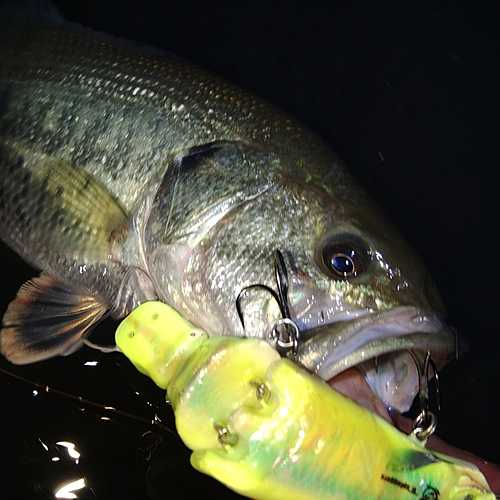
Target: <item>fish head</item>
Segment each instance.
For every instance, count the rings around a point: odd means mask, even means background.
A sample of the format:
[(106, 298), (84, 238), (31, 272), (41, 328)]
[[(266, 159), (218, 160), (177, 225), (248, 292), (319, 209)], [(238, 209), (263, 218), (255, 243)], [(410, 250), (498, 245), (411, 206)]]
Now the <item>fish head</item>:
[(442, 366), (456, 355), (455, 336), (446, 326), (443, 305), (435, 284), (423, 264), (386, 216), (362, 190), (330, 151), (270, 153), (257, 147), (236, 143), (222, 143), (191, 152), (175, 162), (156, 193), (145, 230), (149, 271), (157, 285), (159, 297), (211, 335), (231, 335), (275, 339), (276, 325), (286, 316), (297, 328), (297, 349), (289, 353), (292, 358), (325, 380), (329, 380), (356, 366), (387, 409), (407, 410), (419, 389), (418, 371), (414, 366), (429, 350), (436, 365)]
[(390, 414), (408, 411), (419, 391), (427, 392), (421, 374), (427, 352), (432, 357), (434, 370), (443, 366), (455, 358), (460, 348), (456, 334), (445, 322), (446, 312), (436, 285), (424, 264), (385, 214), (366, 194), (359, 190), (351, 179), (346, 179), (345, 184), (331, 189), (322, 185), (315, 193), (318, 225), (315, 235), (311, 235), (311, 245), (306, 251), (296, 252), (300, 245), (283, 253), (288, 276), (288, 296), (291, 314), (300, 331), (298, 348), (293, 358), (335, 387), (339, 379), (339, 387), (345, 387), (346, 373), (351, 373), (355, 382), (347, 388), (347, 394), (359, 399), (361, 379), (365, 385), (360, 393), (370, 407), (374, 400), (379, 400)]

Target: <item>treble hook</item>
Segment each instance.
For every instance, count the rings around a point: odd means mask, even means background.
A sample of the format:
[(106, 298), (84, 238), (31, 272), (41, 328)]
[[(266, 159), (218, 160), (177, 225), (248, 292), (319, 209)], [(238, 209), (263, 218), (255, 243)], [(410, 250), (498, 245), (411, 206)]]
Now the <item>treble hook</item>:
[(432, 367), (435, 379), (435, 391), (438, 410), (440, 410), (440, 393), (439, 378), (437, 368), (430, 356), (430, 351), (426, 353), (423, 364), (412, 351), (408, 350), (414, 361), (417, 369), (419, 380), (419, 391), (420, 413), (413, 422), (413, 429), (412, 434), (416, 436), (419, 441), (426, 441), (434, 432), (437, 426), (437, 417), (429, 408), (428, 379), (429, 364)]
[(273, 326), (270, 337), (274, 342), (278, 351), (281, 355), (285, 355), (291, 352), (296, 355), (299, 342), (299, 329), (296, 323), (291, 317), (288, 301), (288, 276), (284, 259), (282, 253), (276, 249), (274, 261), (274, 275), (278, 291), (277, 293), (271, 288), (266, 285), (256, 284), (245, 287), (240, 291), (236, 300), (236, 305), (238, 316), (243, 327), (245, 329), (244, 317), (241, 305), (241, 300), (250, 288), (259, 288), (269, 292), (276, 302), (279, 308), (281, 316)]
[(274, 272), (278, 290), (280, 310), (283, 318), (291, 319), (290, 313), (288, 305), (288, 276), (284, 259), (282, 253), (278, 250), (275, 251)]
[(280, 300), (278, 296), (275, 291), (266, 285), (258, 284), (254, 284), (245, 287), (240, 291), (236, 299), (236, 307), (239, 319), (244, 330), (245, 326), (243, 312), (241, 306), (241, 301), (246, 294), (249, 289), (259, 288), (264, 290), (270, 293), (277, 303), (280, 308), (280, 313), (281, 311)]

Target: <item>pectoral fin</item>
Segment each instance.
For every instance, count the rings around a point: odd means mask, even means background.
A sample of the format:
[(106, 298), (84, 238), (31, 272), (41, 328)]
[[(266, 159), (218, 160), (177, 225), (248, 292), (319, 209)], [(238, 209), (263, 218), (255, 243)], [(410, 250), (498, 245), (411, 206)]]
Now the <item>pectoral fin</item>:
[(85, 295), (47, 274), (43, 273), (40, 276), (26, 282), (20, 289), (16, 297), (9, 305), (3, 319), (2, 328), (0, 332), (0, 351), (9, 361), (15, 364), (28, 364), (60, 355), (64, 356), (70, 354), (80, 348), (83, 342), (83, 336), (104, 314), (107, 307), (96, 298)]
[(55, 255), (70, 256), (76, 260), (103, 261), (107, 259), (112, 241), (124, 235), (129, 227), (129, 216), (108, 190), (89, 173), (63, 159), (29, 151), (21, 154), (22, 147), (1, 147), (1, 154), (3, 161), (0, 165), (0, 201), (4, 216), (0, 218), (0, 228), (4, 241), (26, 260), (36, 267), (45, 269)]

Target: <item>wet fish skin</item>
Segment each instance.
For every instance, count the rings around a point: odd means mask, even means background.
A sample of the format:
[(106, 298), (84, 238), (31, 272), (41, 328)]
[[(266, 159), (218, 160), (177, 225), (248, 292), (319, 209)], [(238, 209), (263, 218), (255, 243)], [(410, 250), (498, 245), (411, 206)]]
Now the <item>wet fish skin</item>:
[[(3, 240), (34, 266), (46, 272), (33, 284), (28, 284), (7, 311), (0, 336), (2, 353), (15, 362), (24, 363), (70, 352), (78, 347), (85, 330), (109, 309), (119, 318), (145, 300), (161, 298), (211, 334), (266, 336), (280, 312), (270, 295), (253, 289), (244, 301), (245, 331), (240, 324), (234, 301), (243, 288), (257, 284), (274, 288), (273, 252), (282, 251), (290, 279), (289, 298), (291, 312), (305, 337), (313, 335), (315, 326), (393, 310), (400, 310), (405, 333), (429, 333), (429, 338), (441, 338), (443, 307), (434, 284), (422, 263), (388, 220), (352, 178), (336, 155), (317, 137), (275, 106), (180, 59), (108, 36), (65, 25), (45, 24), (0, 32), (0, 231)], [(329, 261), (338, 250), (352, 253), (356, 272), (349, 278), (335, 273)], [(51, 328), (65, 333), (66, 343), (51, 339), (42, 349), (28, 331), (35, 326), (40, 332)], [(78, 319), (71, 328), (59, 319), (62, 295)], [(38, 314), (35, 324), (24, 319), (35, 304), (49, 301), (53, 314)], [(444, 347), (436, 355), (444, 363), (455, 355), (455, 346), (446, 339)], [(356, 337), (355, 350), (365, 341)], [(414, 348), (428, 349), (424, 341)]]
[[(1, 131), (4, 169), (31, 154), (44, 155), (48, 158), (63, 158), (70, 164), (83, 169), (106, 188), (129, 214), (135, 207), (150, 182), (164, 171), (173, 152), (222, 138), (239, 140), (248, 114), (259, 105), (256, 99), (238, 95), (233, 86), (174, 58), (166, 60), (144, 55), (132, 44), (114, 40), (103, 35), (63, 26), (48, 25), (17, 31), (4, 31), (2, 35)], [(22, 227), (14, 232), (12, 227), (6, 227), (12, 219), (3, 224), (4, 240), (34, 266), (45, 269), (49, 266), (48, 258), (40, 259), (41, 248), (26, 248)], [(200, 84), (206, 86), (198, 99), (193, 97), (199, 89)], [(283, 117), (276, 127), (286, 127), (288, 118)], [(234, 101), (238, 98), (241, 111), (235, 112)], [(14, 191), (7, 178), (4, 190)], [(207, 102), (207, 96), (214, 94), (212, 101), (219, 106)]]
[(145, 53), (140, 46), (99, 33), (87, 31), (70, 26), (49, 24), (20, 30), (4, 30), (2, 37), (3, 108), (2, 131), (51, 156), (64, 156), (71, 164), (80, 166), (105, 186), (131, 211), (151, 178), (164, 170), (169, 153), (218, 140), (254, 142), (274, 151), (319, 150), (325, 147), (305, 129), (279, 109), (228, 82), (187, 62), (150, 49)]

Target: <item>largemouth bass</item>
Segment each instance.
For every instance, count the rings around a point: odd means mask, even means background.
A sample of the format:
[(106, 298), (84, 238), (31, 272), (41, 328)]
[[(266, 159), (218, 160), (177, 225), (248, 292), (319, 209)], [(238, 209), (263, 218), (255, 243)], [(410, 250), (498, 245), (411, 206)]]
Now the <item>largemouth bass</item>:
[(0, 340), (2, 353), (13, 363), (23, 364), (72, 353), (81, 346), (89, 330), (108, 312), (119, 319), (146, 300), (161, 299), (209, 334), (267, 338), (295, 360), (327, 381), (350, 369), (357, 374), (346, 393), (360, 401), (375, 409), (388, 419), (387, 410), (406, 411), (419, 389), (418, 363), (429, 352), (437, 368), (454, 358), (459, 350), (454, 333), (445, 325), (443, 305), (435, 286), (423, 264), (377, 206), (356, 183), (338, 158), (317, 136), (271, 104), (183, 60), (98, 33), (52, 22), (2, 30), (0, 44), (0, 233), (3, 241), (43, 274), (23, 285), (4, 316)]

